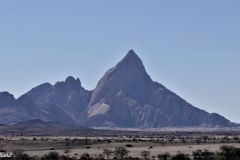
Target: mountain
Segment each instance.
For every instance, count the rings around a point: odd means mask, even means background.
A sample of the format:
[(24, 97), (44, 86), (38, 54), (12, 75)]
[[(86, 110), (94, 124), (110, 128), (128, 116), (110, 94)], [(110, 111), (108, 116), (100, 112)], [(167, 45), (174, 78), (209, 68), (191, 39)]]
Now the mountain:
[(5, 124), (12, 124), (33, 119), (39, 119), (53, 122), (57, 121), (65, 124), (90, 126), (99, 127), (122, 127), (145, 128), (174, 127), (232, 127), (238, 125), (231, 122), (219, 114), (206, 112), (193, 106), (177, 95), (159, 83), (152, 80), (147, 73), (141, 60), (133, 50), (130, 50), (124, 58), (114, 67), (107, 71), (98, 83), (95, 89), (91, 91), (85, 90), (81, 85), (81, 81), (70, 76), (65, 81), (54, 84), (45, 83), (34, 88), (16, 100), (12, 95), (6, 92), (0, 93), (0, 123)]
[(68, 124), (79, 124), (80, 122), (84, 123), (86, 116), (86, 108), (90, 100), (91, 92), (86, 90), (82, 88), (81, 83), (79, 79), (75, 79), (70, 76), (63, 82), (58, 82), (54, 85), (47, 83), (41, 85), (31, 90), (22, 96), (17, 100), (21, 107), (28, 112), (29, 115), (33, 118), (41, 119), (47, 121), (57, 121)]
[(15, 99), (13, 95), (7, 92), (0, 92), (0, 123), (4, 124), (8, 124), (15, 123), (26, 120), (28, 116), (26, 112), (18, 106), (17, 100)]
[(150, 128), (165, 127), (203, 126), (209, 127), (224, 126), (228, 126), (232, 123), (218, 114), (211, 114), (203, 110), (201, 110), (193, 106), (177, 95), (158, 83), (153, 81), (147, 73), (142, 62), (133, 50), (130, 50), (123, 60), (119, 62), (116, 66), (110, 69), (99, 82), (96, 88), (93, 92), (89, 105), (88, 116), (90, 120), (90, 125), (99, 126), (115, 126), (138, 127)]
[(70, 124), (81, 125), (81, 121), (86, 121), (86, 108), (90, 99), (91, 91), (88, 91), (81, 87), (81, 83), (79, 79), (75, 79), (70, 76), (66, 80), (62, 82), (58, 82), (53, 85), (46, 83), (40, 85), (32, 89), (28, 92), (23, 95), (19, 98), (15, 100), (11, 95), (4, 92), (0, 93), (0, 123), (7, 124), (12, 124), (33, 119), (40, 119), (46, 121), (58, 121), (66, 124)]

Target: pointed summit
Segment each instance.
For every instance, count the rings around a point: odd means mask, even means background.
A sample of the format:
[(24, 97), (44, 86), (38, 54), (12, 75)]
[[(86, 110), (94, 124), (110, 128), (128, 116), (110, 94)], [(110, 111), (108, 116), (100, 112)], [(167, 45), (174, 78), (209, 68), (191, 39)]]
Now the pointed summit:
[(116, 67), (118, 67), (122, 65), (126, 66), (126, 65), (131, 68), (133, 67), (134, 68), (138, 68), (144, 70), (145, 70), (145, 69), (141, 60), (138, 55), (133, 51), (135, 50), (130, 49), (132, 50), (129, 50), (125, 57), (118, 63)]
[(144, 92), (145, 87), (142, 86), (151, 86), (152, 82), (151, 78), (149, 77), (141, 60), (133, 50), (130, 50), (124, 58), (114, 67), (107, 71), (103, 77), (101, 78), (92, 94), (91, 100), (89, 104), (90, 107), (94, 105), (96, 102), (101, 101), (102, 98), (109, 94), (113, 95), (117, 95), (118, 93), (122, 93), (131, 95), (136, 96)]
[(138, 55), (137, 55), (133, 49), (130, 49), (127, 54), (125, 58), (127, 58), (131, 57), (139, 59)]

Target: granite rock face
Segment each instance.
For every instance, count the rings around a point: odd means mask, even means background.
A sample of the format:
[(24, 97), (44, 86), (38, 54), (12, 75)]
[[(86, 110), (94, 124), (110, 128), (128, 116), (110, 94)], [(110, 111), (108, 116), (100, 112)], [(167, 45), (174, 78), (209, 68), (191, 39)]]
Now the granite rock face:
[(108, 70), (98, 83), (96, 87), (93, 91), (88, 91), (83, 88), (79, 79), (68, 77), (65, 81), (54, 84), (45, 83), (34, 88), (16, 100), (12, 95), (6, 92), (0, 93), (0, 123), (5, 124), (17, 123), (23, 121), (34, 119), (40, 119), (45, 121), (60, 122), (67, 124), (102, 127), (133, 127), (140, 128), (179, 127), (229, 127), (238, 125), (231, 122), (220, 115), (215, 113), (209, 113), (195, 107), (159, 83), (153, 81), (147, 73), (141, 60), (132, 49), (130, 50), (124, 58), (114, 67)]

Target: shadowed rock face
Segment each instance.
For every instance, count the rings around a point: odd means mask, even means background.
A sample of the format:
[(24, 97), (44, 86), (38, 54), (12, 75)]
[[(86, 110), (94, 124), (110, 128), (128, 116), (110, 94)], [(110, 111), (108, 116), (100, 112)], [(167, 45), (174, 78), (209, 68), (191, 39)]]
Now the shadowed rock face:
[(11, 94), (7, 92), (0, 92), (0, 123), (7, 124), (15, 123), (26, 120), (25, 119), (25, 117), (28, 117), (25, 111), (17, 106), (17, 101), (12, 94)]
[(84, 123), (85, 117), (86, 108), (89, 102), (90, 98), (90, 92), (81, 87), (81, 83), (79, 79), (74, 79), (73, 77), (69, 77), (63, 82), (57, 82), (54, 86), (47, 83), (41, 85), (31, 90), (19, 98), (18, 101), (21, 107), (25, 108), (31, 117), (40, 119), (48, 121), (57, 121), (69, 124), (77, 124)]
[(13, 95), (7, 92), (0, 92), (0, 107), (1, 107), (13, 106), (14, 105), (16, 100), (15, 99)]
[(58, 82), (54, 85), (47, 83), (41, 85), (34, 88), (16, 100), (13, 96), (5, 92), (0, 94), (0, 123), (10, 124), (30, 119), (39, 119), (47, 121), (57, 121), (68, 124), (72, 124), (102, 127), (104, 126), (129, 127), (143, 127), (147, 128), (168, 127), (194, 127), (198, 126), (213, 127), (227, 127), (235, 125), (223, 117), (217, 114), (211, 114), (203, 110), (196, 108), (177, 95), (158, 83), (153, 81), (147, 73), (141, 60), (132, 49), (130, 50), (124, 58), (114, 67), (107, 71), (103, 77), (102, 77), (93, 91), (88, 91), (83, 88), (79, 79), (68, 77), (64, 82)]
[(17, 123), (23, 121), (34, 119), (41, 119), (47, 121), (57, 121), (68, 124), (85, 124), (86, 118), (87, 117), (86, 110), (88, 104), (91, 96), (91, 91), (88, 91), (81, 87), (81, 83), (79, 79), (76, 79), (72, 77), (68, 77), (64, 82), (58, 82), (54, 85), (47, 83), (42, 84), (32, 89), (28, 92), (16, 100), (14, 99), (13, 95), (6, 92), (0, 93), (0, 123), (8, 124)]

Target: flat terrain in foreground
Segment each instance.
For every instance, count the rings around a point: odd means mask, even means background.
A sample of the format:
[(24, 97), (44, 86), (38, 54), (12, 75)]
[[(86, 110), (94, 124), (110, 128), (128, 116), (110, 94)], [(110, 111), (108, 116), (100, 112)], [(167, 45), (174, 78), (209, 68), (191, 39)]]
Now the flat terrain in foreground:
[[(150, 149), (149, 146), (152, 144), (148, 143), (145, 143), (147, 144), (140, 144), (130, 148), (126, 148), (129, 150), (129, 156), (136, 157), (141, 157), (141, 152), (144, 151), (150, 151), (151, 155), (157, 157), (157, 155), (166, 153), (176, 154), (179, 152), (191, 155), (193, 151), (199, 150), (200, 149), (202, 150), (207, 149), (207, 150), (215, 152), (215, 151), (219, 151), (219, 148), (223, 145), (229, 145), (234, 146), (240, 148), (240, 143), (236, 144), (237, 143), (231, 144), (210, 144), (190, 145), (186, 145), (166, 146), (159, 146), (155, 145), (154, 147)], [(70, 149), (70, 153), (67, 154), (74, 156), (75, 154), (80, 155), (87, 153), (94, 156), (95, 155), (99, 155), (103, 153), (103, 149), (109, 149), (113, 150), (115, 147), (120, 146), (125, 146), (122, 144), (115, 143), (107, 146), (106, 144), (91, 146), (91, 148), (89, 149), (81, 147), (72, 149)], [(41, 156), (48, 153), (53, 150), (47, 149), (38, 150), (34, 150), (28, 149), (25, 153), (32, 156)], [(61, 154), (64, 154), (65, 149), (58, 149), (54, 151), (57, 152)]]
[(61, 154), (69, 155), (74, 156), (79, 156), (87, 153), (93, 156), (97, 156), (103, 153), (104, 148), (105, 149), (113, 150), (117, 147), (122, 147), (126, 148), (129, 152), (129, 156), (136, 157), (141, 157), (141, 151), (150, 151), (151, 155), (157, 157), (157, 155), (162, 154), (167, 152), (171, 154), (176, 154), (180, 152), (182, 153), (191, 155), (193, 151), (200, 150), (198, 149), (204, 150), (206, 149), (213, 152), (219, 151), (220, 147), (224, 145), (234, 146), (240, 149), (240, 135), (236, 134), (232, 135), (231, 133), (227, 134), (208, 134), (200, 133), (190, 134), (184, 133), (172, 134), (168, 134), (158, 135), (142, 135), (114, 136), (98, 136), (94, 137), (78, 136), (4, 136), (0, 137), (1, 143), (0, 149), (6, 150), (10, 152), (13, 152), (17, 150), (21, 150), (25, 153), (32, 156), (36, 156), (40, 157), (50, 152), (57, 152)]

